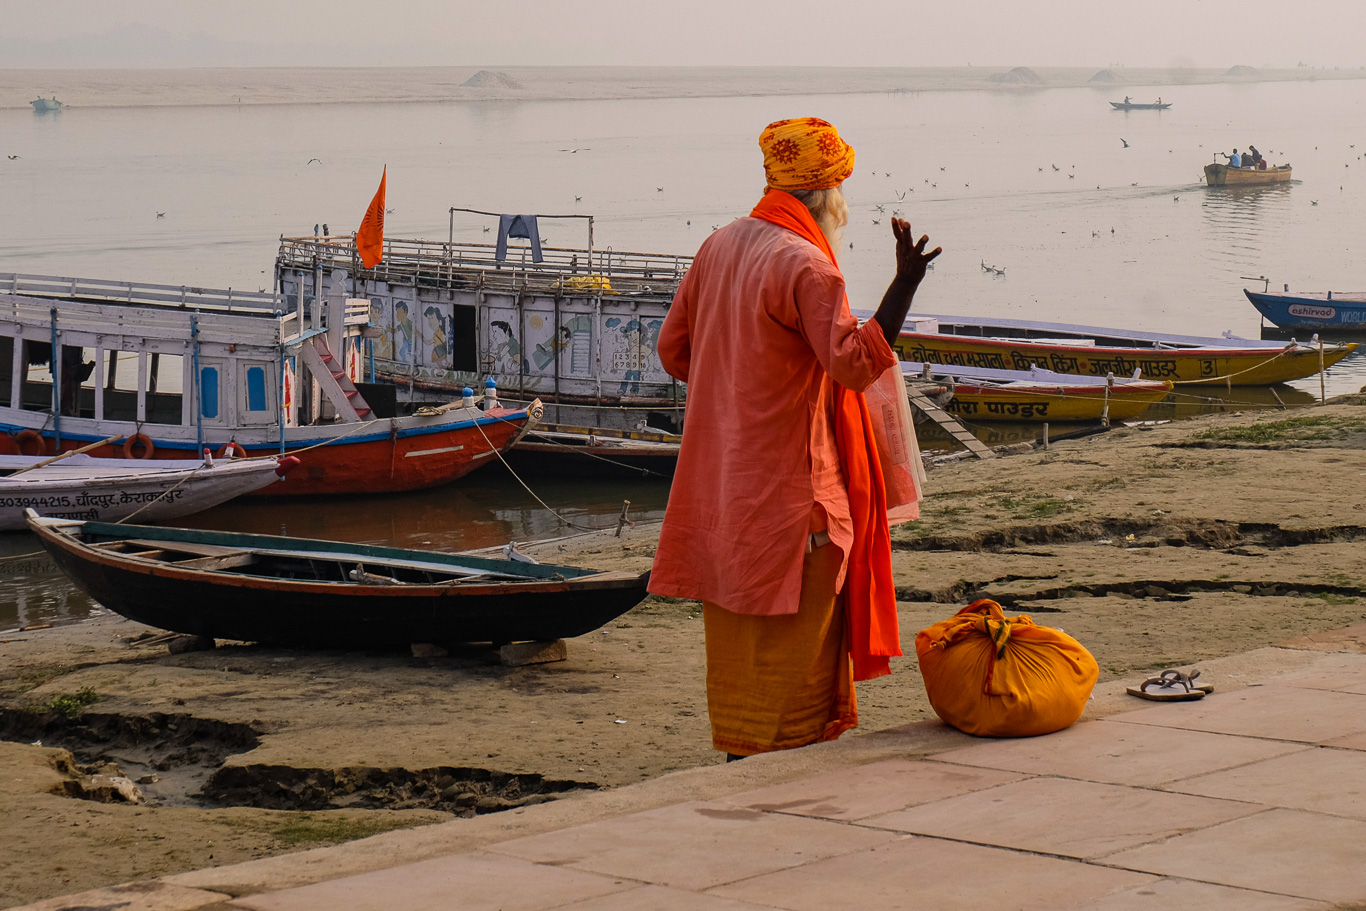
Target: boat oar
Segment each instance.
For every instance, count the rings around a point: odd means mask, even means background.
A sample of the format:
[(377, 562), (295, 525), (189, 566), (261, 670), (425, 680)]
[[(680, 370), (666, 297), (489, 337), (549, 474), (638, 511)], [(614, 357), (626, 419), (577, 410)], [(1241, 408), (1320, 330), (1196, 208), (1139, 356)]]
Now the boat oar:
[(7, 476), (11, 478), (33, 469), (44, 467), (74, 455), (81, 454), (104, 445), (116, 442), (123, 439), (123, 435), (119, 434), (87, 445), (81, 448), (65, 452), (37, 463), (20, 469)]

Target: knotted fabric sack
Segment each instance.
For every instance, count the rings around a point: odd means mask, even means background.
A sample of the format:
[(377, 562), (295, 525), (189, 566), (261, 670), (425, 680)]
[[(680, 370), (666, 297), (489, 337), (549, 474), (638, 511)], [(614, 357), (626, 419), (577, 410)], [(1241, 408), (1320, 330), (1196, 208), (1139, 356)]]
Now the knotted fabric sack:
[(1006, 617), (998, 603), (985, 599), (970, 604), (952, 617), (919, 632), (915, 643), (920, 669), (932, 707), (943, 721), (969, 734), (994, 737), (1038, 736), (1068, 727), (1080, 717), (1098, 676), (1098, 664), (1086, 648), (1061, 630), (1036, 625), (1029, 616)]

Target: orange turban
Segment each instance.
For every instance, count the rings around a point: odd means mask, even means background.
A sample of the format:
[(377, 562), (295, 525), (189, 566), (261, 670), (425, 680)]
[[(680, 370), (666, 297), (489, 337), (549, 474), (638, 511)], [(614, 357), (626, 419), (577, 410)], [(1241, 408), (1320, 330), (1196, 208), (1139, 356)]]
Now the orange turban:
[(768, 186), (782, 190), (804, 190), (827, 189), (840, 185), (853, 171), (855, 155), (853, 148), (841, 139), (833, 125), (819, 118), (806, 117), (776, 121), (768, 125), (758, 141), (764, 156), (764, 165)]

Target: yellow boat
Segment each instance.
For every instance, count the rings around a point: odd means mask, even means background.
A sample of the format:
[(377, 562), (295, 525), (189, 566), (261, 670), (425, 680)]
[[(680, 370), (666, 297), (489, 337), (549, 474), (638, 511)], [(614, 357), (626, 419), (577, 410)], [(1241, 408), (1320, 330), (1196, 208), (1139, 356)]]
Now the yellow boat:
[(1235, 338), (1205, 338), (1015, 320), (989, 320), (965, 317), (928, 315), (909, 318), (894, 347), (902, 360), (973, 369), (1028, 370), (1032, 365), (1058, 373), (1102, 378), (1109, 375), (1173, 382), (1178, 385), (1264, 386), (1308, 377), (1341, 361), (1358, 347), (1358, 342), (1311, 344)]
[(1212, 163), (1204, 166), (1204, 173), (1208, 186), (1245, 186), (1284, 182), (1291, 181), (1292, 170), (1290, 164), (1263, 169), (1249, 168), (1232, 168), (1222, 163)]
[(938, 401), (951, 394), (943, 409), (968, 421), (1052, 422), (1118, 420), (1134, 418), (1167, 396), (1174, 389), (1171, 381), (1152, 381), (1124, 378), (1097, 378), (1058, 374), (1047, 370), (1007, 371), (948, 368), (916, 363), (902, 363), (903, 376), (939, 385), (943, 395), (932, 395)]

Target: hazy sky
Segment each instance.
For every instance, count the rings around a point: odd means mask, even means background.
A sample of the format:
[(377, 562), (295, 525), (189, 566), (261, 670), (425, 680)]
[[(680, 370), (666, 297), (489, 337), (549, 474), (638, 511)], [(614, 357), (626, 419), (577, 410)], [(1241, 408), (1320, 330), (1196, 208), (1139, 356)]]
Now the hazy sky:
[(1264, 67), (1358, 67), (1366, 65), (1364, 0), (1150, 0), (1122, 3), (1103, 0), (846, 0), (840, 2), (740, 0), (414, 0), (0, 0), (0, 68), (51, 67), (334, 65), (608, 65), (1063, 66), (1200, 67), (1223, 68), (1236, 64)]

